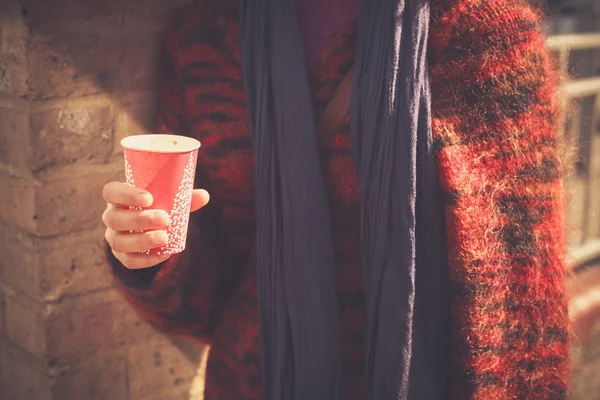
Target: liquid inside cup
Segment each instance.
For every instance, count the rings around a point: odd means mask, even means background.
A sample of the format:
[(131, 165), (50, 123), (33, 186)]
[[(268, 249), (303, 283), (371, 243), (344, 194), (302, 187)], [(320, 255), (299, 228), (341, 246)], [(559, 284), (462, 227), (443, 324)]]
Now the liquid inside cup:
[(151, 134), (149, 135), (140, 135), (127, 137), (121, 140), (121, 144), (123, 148), (131, 150), (160, 153), (185, 153), (193, 151), (200, 148), (200, 143), (198, 140), (185, 136), (173, 135)]

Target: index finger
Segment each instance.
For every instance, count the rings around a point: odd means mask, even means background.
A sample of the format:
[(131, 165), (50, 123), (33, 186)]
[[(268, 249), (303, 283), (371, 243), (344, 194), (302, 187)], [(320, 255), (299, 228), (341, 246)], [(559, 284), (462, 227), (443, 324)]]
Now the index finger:
[(112, 204), (129, 207), (148, 207), (152, 205), (153, 201), (153, 197), (148, 191), (130, 186), (121, 182), (109, 182), (104, 186), (102, 194), (105, 201)]

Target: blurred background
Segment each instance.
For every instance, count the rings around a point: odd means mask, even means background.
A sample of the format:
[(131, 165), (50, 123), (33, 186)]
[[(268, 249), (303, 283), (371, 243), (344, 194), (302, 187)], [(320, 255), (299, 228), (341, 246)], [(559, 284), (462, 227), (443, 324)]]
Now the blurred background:
[[(155, 108), (157, 44), (163, 25), (173, 12), (191, 0), (0, 0), (0, 205), (0, 400), (181, 400), (202, 399), (205, 349), (197, 344), (161, 336), (138, 318), (113, 290), (103, 258), (103, 231), (100, 218), (104, 205), (100, 195), (104, 182), (123, 178), (120, 139), (130, 134), (149, 133)], [(561, 132), (574, 149), (571, 172), (565, 182), (568, 225), (570, 310), (577, 338), (573, 345), (573, 400), (600, 400), (600, 0), (554, 0), (543, 5), (548, 46), (554, 55), (563, 80), (560, 95), (563, 108)]]

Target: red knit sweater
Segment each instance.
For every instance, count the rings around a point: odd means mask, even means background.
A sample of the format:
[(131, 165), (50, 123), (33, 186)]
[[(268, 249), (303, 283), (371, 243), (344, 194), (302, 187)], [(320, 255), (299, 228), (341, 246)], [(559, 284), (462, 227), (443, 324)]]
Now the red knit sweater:
[[(448, 366), (450, 380), (449, 399), (565, 399), (568, 376), (567, 333), (559, 165), (555, 135), (554, 76), (539, 25), (539, 17), (523, 0), (432, 0), (433, 13), (429, 42), (433, 124), (442, 187), (445, 194), (452, 287), (452, 365)], [(238, 42), (237, 0), (213, 0), (189, 8), (171, 23), (165, 33), (163, 49), (158, 132), (192, 135), (203, 143), (198, 163), (197, 186), (209, 189), (212, 203), (192, 216), (187, 251), (158, 267), (144, 271), (129, 271), (112, 259), (119, 287), (135, 309), (156, 327), (169, 333), (189, 335), (212, 343), (207, 369), (206, 399), (211, 400), (260, 400), (261, 388), (258, 341), (255, 260), (250, 257), (255, 233), (253, 158), (248, 130)], [(350, 141), (348, 118), (337, 134), (320, 148), (329, 191), (343, 328), (343, 351), (350, 400), (362, 398), (364, 316), (358, 233), (358, 188)], [(339, 34), (328, 54), (309, 69), (316, 119), (353, 62), (354, 26)]]

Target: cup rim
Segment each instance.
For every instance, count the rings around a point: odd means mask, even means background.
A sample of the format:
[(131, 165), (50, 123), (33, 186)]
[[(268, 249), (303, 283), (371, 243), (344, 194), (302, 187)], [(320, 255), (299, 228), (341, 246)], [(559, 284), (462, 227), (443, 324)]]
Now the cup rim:
[[(181, 153), (188, 153), (196, 150), (201, 147), (201, 143), (196, 139), (186, 136), (166, 134), (145, 134), (141, 135), (132, 135), (124, 138), (119, 142), (124, 149), (130, 150), (157, 153), (170, 153), (174, 154)], [(179, 148), (153, 148), (149, 144), (144, 145), (142, 141), (150, 139), (155, 142), (162, 140), (175, 140), (182, 143)]]

